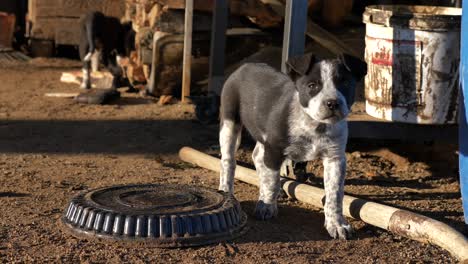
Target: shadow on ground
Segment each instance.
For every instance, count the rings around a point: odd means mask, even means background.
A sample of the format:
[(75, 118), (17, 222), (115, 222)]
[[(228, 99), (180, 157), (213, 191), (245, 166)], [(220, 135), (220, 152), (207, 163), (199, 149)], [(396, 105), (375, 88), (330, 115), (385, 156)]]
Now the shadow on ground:
[(1, 120), (0, 125), (0, 153), (66, 153), (73, 154), (96, 153), (131, 154), (144, 154), (149, 153), (158, 154), (177, 153), (180, 148), (187, 145), (199, 148), (203, 148), (217, 143), (217, 126), (204, 126), (192, 120), (80, 120), (76, 121), (66, 120)]

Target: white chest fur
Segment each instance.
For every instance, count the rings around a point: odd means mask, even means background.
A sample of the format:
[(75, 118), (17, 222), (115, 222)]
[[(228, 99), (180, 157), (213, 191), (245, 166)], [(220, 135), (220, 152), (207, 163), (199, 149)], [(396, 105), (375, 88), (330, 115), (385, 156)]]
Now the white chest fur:
[(321, 123), (314, 120), (298, 107), (294, 107), (291, 111), (288, 134), (289, 134), (289, 144), (283, 153), (287, 158), (296, 161), (306, 161), (313, 160), (320, 157), (327, 156), (329, 157), (341, 155), (345, 150), (347, 138), (347, 125), (346, 120), (342, 120), (336, 123), (332, 124)]

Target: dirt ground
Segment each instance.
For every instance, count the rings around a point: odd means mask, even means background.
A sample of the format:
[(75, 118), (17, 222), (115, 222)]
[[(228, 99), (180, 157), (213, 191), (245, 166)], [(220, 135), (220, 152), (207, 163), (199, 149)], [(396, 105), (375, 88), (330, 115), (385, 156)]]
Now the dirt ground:
[[(217, 125), (205, 126), (195, 122), (192, 105), (158, 106), (153, 98), (142, 98), (134, 94), (123, 94), (123, 98), (109, 105), (97, 106), (76, 104), (70, 99), (46, 98), (44, 92), (77, 92), (78, 85), (63, 84), (58, 81), (62, 71), (76, 68), (76, 62), (60, 60), (35, 59), (30, 62), (0, 66), (0, 263), (42, 263), (46, 262), (83, 263), (306, 263), (456, 263), (455, 259), (442, 249), (397, 236), (359, 221), (350, 220), (356, 231), (355, 237), (348, 241), (331, 240), (323, 227), (324, 216), (320, 209), (284, 198), (280, 199), (280, 216), (269, 222), (256, 221), (252, 215), (258, 191), (255, 187), (236, 181), (236, 196), (249, 217), (247, 234), (236, 240), (205, 247), (178, 249), (138, 248), (118, 244), (112, 245), (77, 239), (62, 231), (57, 223), (68, 202), (74, 195), (89, 189), (117, 184), (144, 183), (180, 183), (200, 185), (217, 188), (217, 174), (182, 162), (177, 157), (178, 151), (184, 144), (217, 155)], [(456, 147), (443, 144), (350, 140), (348, 150), (348, 174), (345, 191), (351, 195), (414, 211), (447, 223), (467, 235), (463, 222), (458, 180)], [(321, 162), (311, 162), (308, 167), (311, 177), (311, 184), (321, 186)], [(239, 160), (251, 164), (250, 155), (253, 143), (246, 139), (238, 156)]]

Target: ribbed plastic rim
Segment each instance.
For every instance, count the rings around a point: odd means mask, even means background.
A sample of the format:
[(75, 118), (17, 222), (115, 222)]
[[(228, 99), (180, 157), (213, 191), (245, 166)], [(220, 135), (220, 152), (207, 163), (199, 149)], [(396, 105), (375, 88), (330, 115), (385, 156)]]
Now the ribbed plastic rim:
[[(115, 241), (132, 242), (157, 247), (174, 247), (203, 245), (233, 239), (246, 231), (247, 216), (242, 210), (239, 203), (232, 195), (203, 187), (183, 185), (139, 185), (117, 186), (102, 188), (79, 194), (69, 203), (61, 221), (68, 232), (77, 237), (91, 239), (97, 239), (110, 242)], [(168, 190), (172, 188), (183, 189), (190, 193), (197, 195), (204, 192), (207, 196), (212, 195), (218, 203), (210, 206), (185, 210), (181, 212), (170, 211), (167, 207), (165, 213), (151, 208), (148, 213), (140, 210), (134, 213), (130, 210), (123, 210), (110, 208), (93, 200), (93, 194), (101, 193), (107, 190), (114, 190), (119, 189), (123, 190), (127, 189), (134, 191), (139, 189), (146, 190), (153, 188), (164, 188)]]

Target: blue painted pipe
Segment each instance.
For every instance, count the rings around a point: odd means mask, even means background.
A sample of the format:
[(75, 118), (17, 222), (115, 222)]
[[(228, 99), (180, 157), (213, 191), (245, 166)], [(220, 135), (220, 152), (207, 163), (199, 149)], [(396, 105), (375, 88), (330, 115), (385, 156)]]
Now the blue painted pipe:
[(460, 99), (459, 139), (459, 167), (461, 191), (464, 214), (465, 221), (468, 225), (468, 119), (467, 121), (468, 114), (467, 109), (468, 111), (468, 0), (463, 2), (462, 20), (461, 37), (461, 51), (460, 74), (460, 80), (461, 86)]

